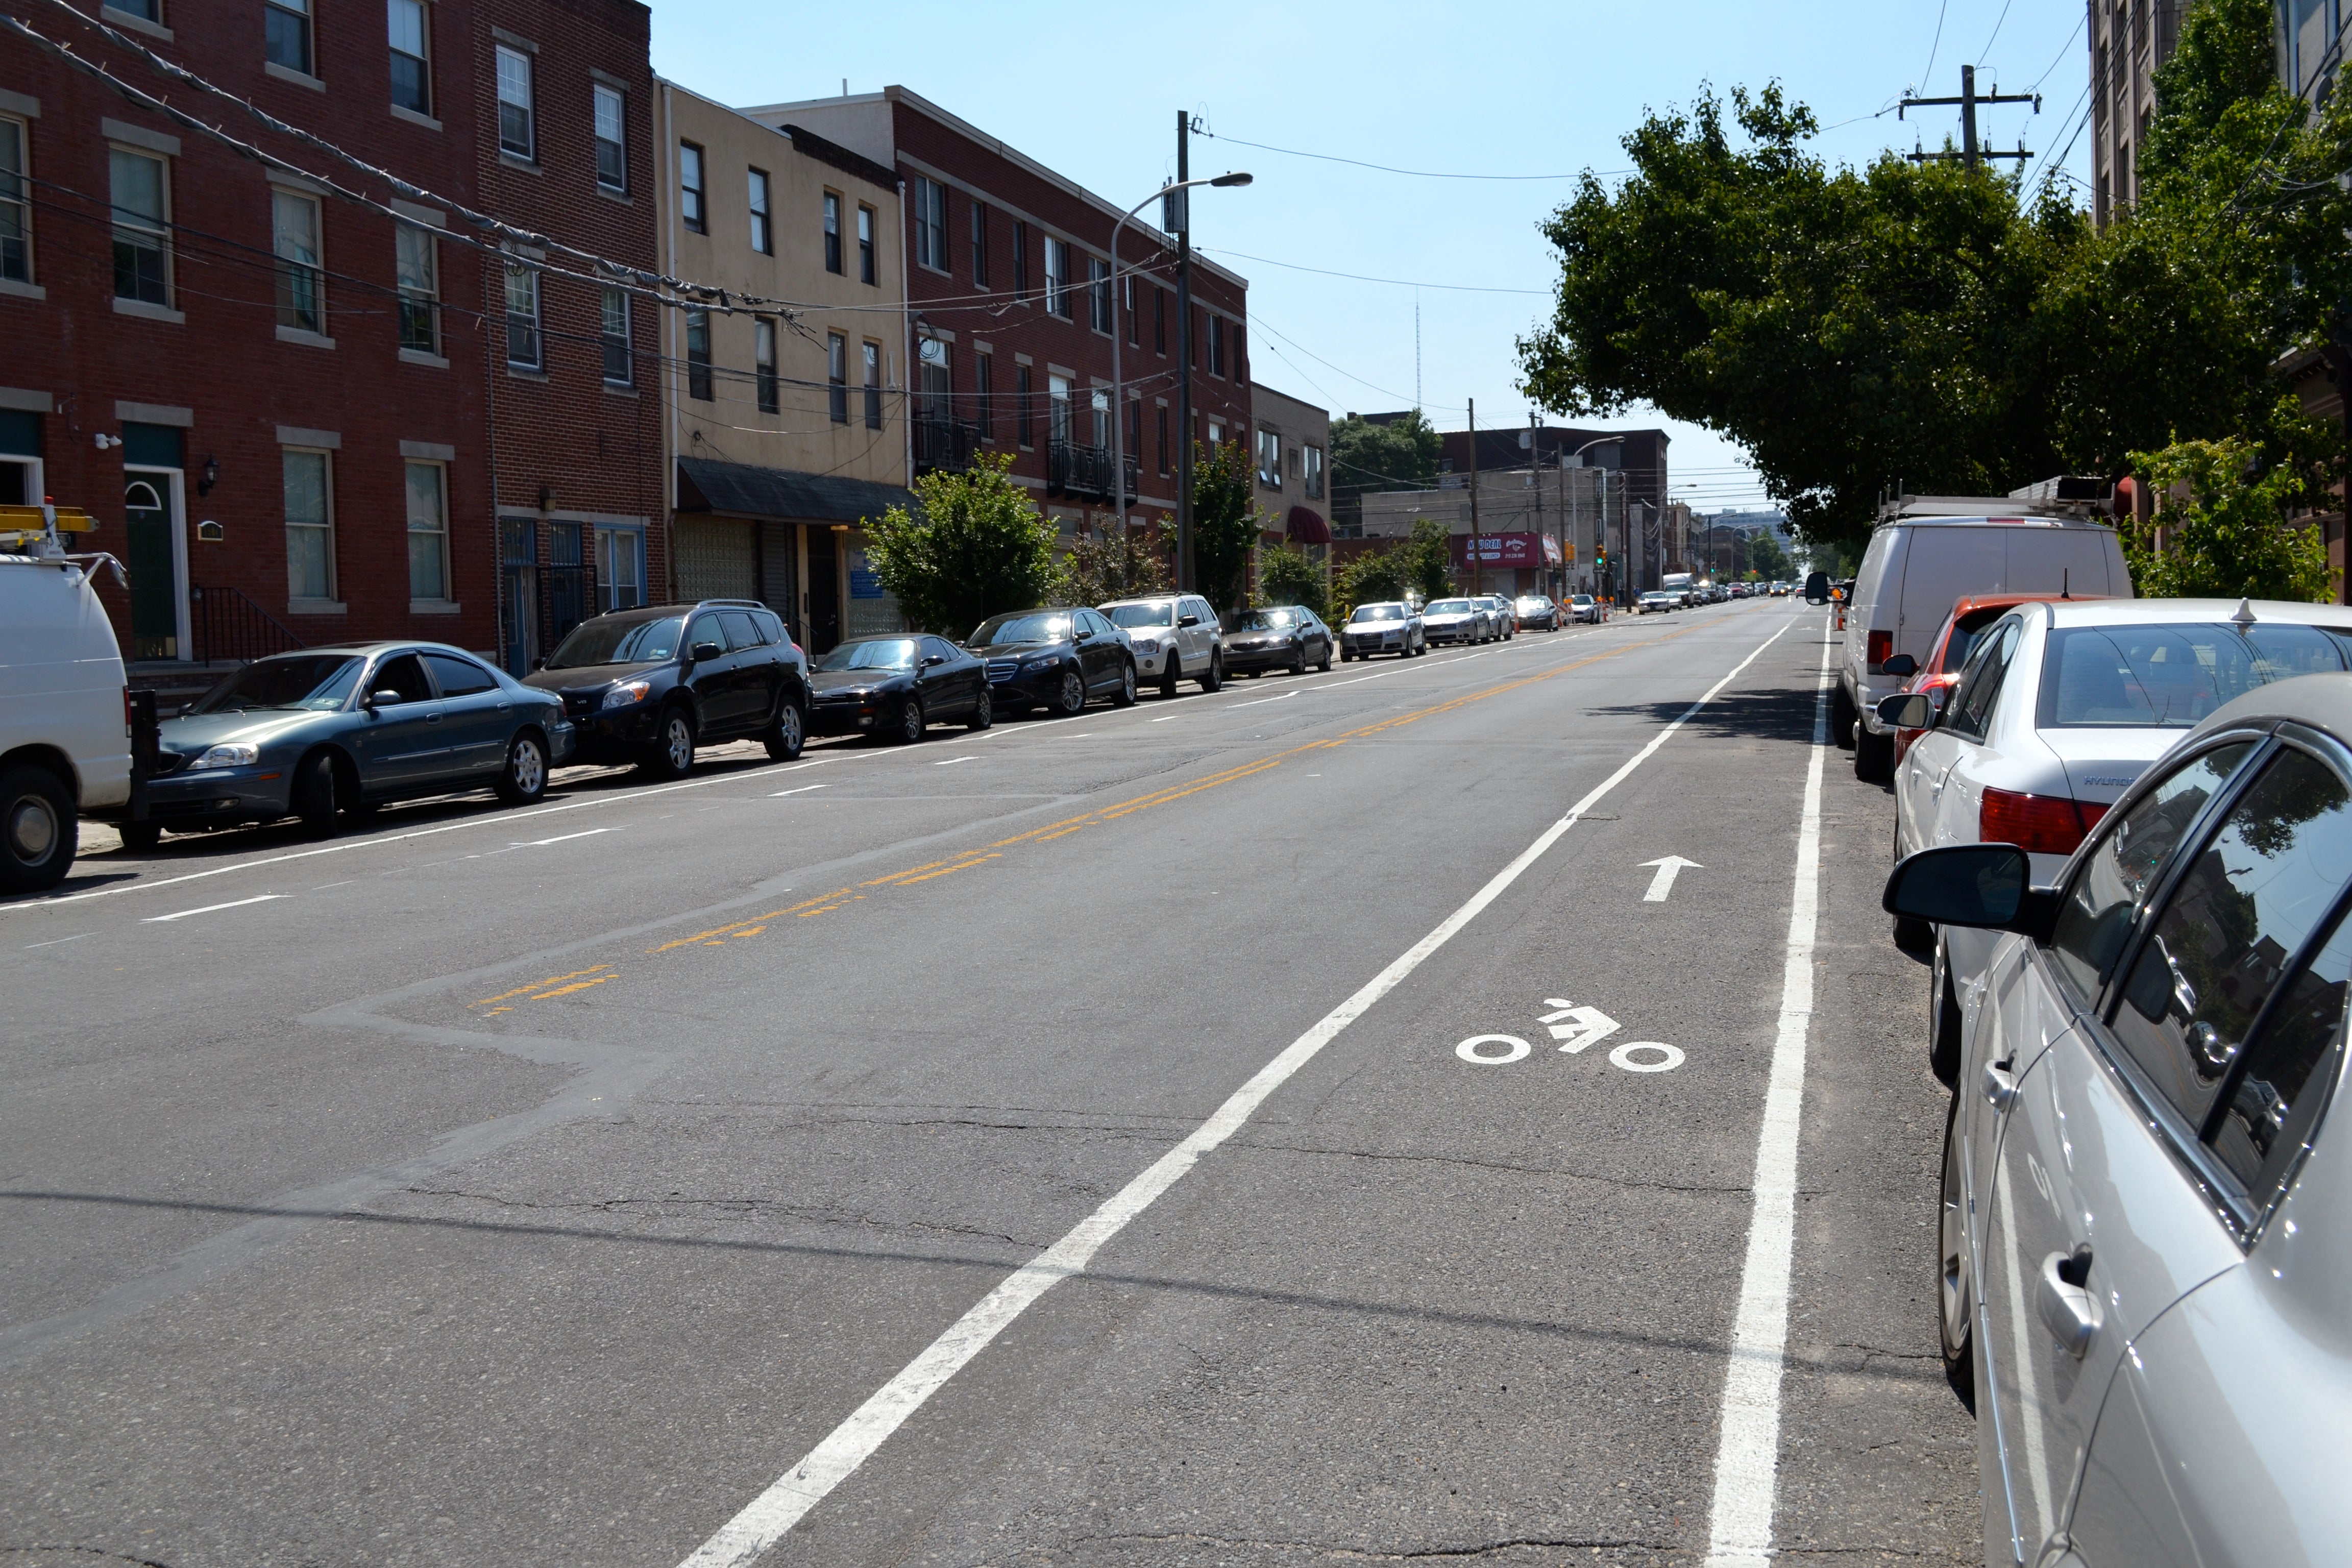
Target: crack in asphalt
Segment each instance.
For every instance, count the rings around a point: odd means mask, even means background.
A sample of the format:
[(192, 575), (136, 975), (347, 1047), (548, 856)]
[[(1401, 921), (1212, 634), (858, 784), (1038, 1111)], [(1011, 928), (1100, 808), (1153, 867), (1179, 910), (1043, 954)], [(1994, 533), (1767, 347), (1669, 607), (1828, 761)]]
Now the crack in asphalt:
[(539, 1212), (560, 1211), (618, 1214), (641, 1206), (659, 1207), (717, 1208), (748, 1218), (769, 1213), (829, 1224), (853, 1225), (878, 1229), (926, 1232), (1001, 1241), (1021, 1247), (1043, 1247), (1047, 1242), (969, 1226), (908, 1219), (889, 1220), (833, 1207), (797, 1205), (763, 1198), (711, 1198), (672, 1194), (656, 1197), (620, 1197), (598, 1200), (541, 1203), (462, 1190), (411, 1186), (402, 1190), (415, 1196), (454, 1198), (487, 1203), (500, 1207)]
[(1527, 1174), (1554, 1176), (1618, 1188), (1635, 1188), (1710, 1194), (1748, 1195), (1753, 1188), (1744, 1184), (1688, 1184), (1600, 1174), (1555, 1166), (1527, 1165), (1448, 1155), (1399, 1153), (1278, 1143), (1257, 1139), (1234, 1140), (1237, 1147), (1353, 1159), (1435, 1163)]
[(0, 1545), (0, 1557), (37, 1553), (67, 1553), (95, 1558), (109, 1562), (134, 1564), (139, 1568), (173, 1568), (172, 1564), (157, 1560), (85, 1546), (36, 1542), (23, 1545)]
[(1308, 1541), (1225, 1537), (1188, 1532), (1137, 1533), (1079, 1537), (1080, 1541), (1097, 1543), (1187, 1543), (1228, 1548), (1303, 1551), (1324, 1556), (1361, 1561), (1409, 1562), (1468, 1559), (1517, 1550), (1637, 1548), (1660, 1551), (1671, 1549), (1677, 1543), (1607, 1536), (1511, 1538), (1474, 1545), (1386, 1551)]

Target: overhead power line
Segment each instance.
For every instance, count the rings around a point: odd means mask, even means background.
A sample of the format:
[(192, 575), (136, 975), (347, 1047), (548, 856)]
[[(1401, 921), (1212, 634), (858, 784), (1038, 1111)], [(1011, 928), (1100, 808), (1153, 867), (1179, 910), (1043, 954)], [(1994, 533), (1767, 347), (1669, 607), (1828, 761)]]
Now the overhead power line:
[(1250, 261), (1315, 274), (1390, 286), (1445, 290), (1521, 295), (1549, 296), (1550, 290), (1496, 286), (1476, 286), (1397, 279), (1349, 273), (1282, 261), (1221, 247), (1196, 246), (1194, 250), (1225, 255)]
[(1584, 171), (1570, 174), (1517, 174), (1422, 171), (1383, 165), (1349, 157), (1285, 148), (1229, 137), (1222, 137), (1204, 127), (1195, 126), (1194, 134), (1229, 141), (1241, 146), (1307, 159), (1342, 163), (1406, 177), (1509, 183), (1530, 182), (1556, 182), (1581, 179), (1588, 173), (1605, 176), (1630, 174), (1632, 170)]

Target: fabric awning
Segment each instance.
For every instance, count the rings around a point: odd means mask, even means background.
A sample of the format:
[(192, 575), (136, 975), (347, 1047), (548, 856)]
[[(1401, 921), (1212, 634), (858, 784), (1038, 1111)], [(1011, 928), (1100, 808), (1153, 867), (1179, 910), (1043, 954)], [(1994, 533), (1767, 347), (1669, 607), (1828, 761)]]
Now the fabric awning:
[(1333, 538), (1328, 521), (1312, 509), (1300, 504), (1290, 509), (1286, 519), (1286, 531), (1288, 538), (1298, 542), (1315, 544), (1328, 544)]
[(835, 475), (819, 475), (708, 459), (679, 458), (678, 510), (737, 517), (803, 521), (856, 523), (866, 518), (877, 518), (892, 505), (912, 506), (912, 493), (900, 487)]

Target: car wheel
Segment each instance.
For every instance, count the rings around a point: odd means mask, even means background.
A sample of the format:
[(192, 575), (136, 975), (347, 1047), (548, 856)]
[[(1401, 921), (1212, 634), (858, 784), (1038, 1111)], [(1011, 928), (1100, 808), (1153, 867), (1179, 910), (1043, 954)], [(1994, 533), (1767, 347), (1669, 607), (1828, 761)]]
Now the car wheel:
[(1289, 667), (1289, 672), (1294, 676), (1303, 676), (1307, 671), (1308, 663), (1304, 642), (1298, 645), (1295, 652), (1293, 660)]
[(1859, 781), (1873, 784), (1889, 784), (1893, 776), (1894, 738), (1890, 735), (1872, 733), (1866, 726), (1856, 725), (1853, 744), (1854, 773)]
[(1120, 688), (1113, 696), (1114, 705), (1120, 708), (1131, 707), (1137, 702), (1138, 689), (1137, 672), (1132, 661), (1123, 663)]
[(674, 780), (686, 777), (692, 770), (696, 740), (692, 717), (683, 706), (672, 706), (662, 714), (655, 744), (644, 762), (645, 770), (656, 777)]
[(909, 745), (920, 742), (924, 738), (927, 729), (927, 721), (919, 697), (909, 696), (902, 702), (897, 715), (897, 725), (893, 738), (898, 743)]
[(1948, 1085), (1954, 1084), (1959, 1069), (1964, 1019), (1949, 972), (1948, 955), (1944, 942), (1936, 941), (1931, 972), (1930, 1069), (1938, 1079)]
[(297, 770), (290, 795), (291, 812), (299, 819), (303, 832), (311, 837), (324, 837), (334, 832), (336, 814), (335, 780), (332, 759), (322, 752), (305, 760)]
[(1322, 654), (1317, 667), (1319, 672), (1328, 673), (1332, 665), (1332, 651), (1328, 642), (1324, 647)]
[(1937, 1293), (1941, 1353), (1948, 1381), (1973, 1408), (1974, 1372), (1972, 1347), (1972, 1282), (1966, 1226), (1967, 1195), (1959, 1152), (1958, 1120), (1961, 1097), (1956, 1092), (1950, 1098), (1944, 1143), (1939, 1198), (1939, 1230)]
[(804, 747), (806, 730), (805, 717), (798, 702), (788, 697), (781, 706), (775, 721), (761, 738), (772, 761), (785, 762), (796, 760), (802, 753)]
[(1207, 669), (1197, 682), (1203, 693), (1214, 693), (1223, 683), (1224, 677), (1221, 654), (1213, 652)]
[(1181, 656), (1172, 651), (1169, 655), (1160, 682), (1160, 695), (1164, 699), (1173, 699), (1177, 694), (1177, 686), (1181, 674)]
[(1053, 693), (1047, 710), (1050, 717), (1059, 718), (1075, 716), (1082, 712), (1086, 705), (1087, 696), (1084, 678), (1075, 666), (1065, 668)]
[(1850, 693), (1841, 680), (1832, 688), (1831, 725), (1833, 742), (1842, 748), (1852, 749), (1855, 746), (1856, 708)]
[(1344, 651), (1339, 655), (1341, 663), (1352, 662), (1356, 657), (1353, 653)]
[(0, 771), (0, 892), (17, 893), (45, 890), (62, 881), (69, 869), (78, 846), (77, 805), (64, 782), (47, 769), (25, 764)]
[(535, 731), (526, 731), (516, 735), (510, 743), (509, 755), (495, 786), (499, 798), (509, 804), (518, 805), (532, 804), (544, 797), (548, 782), (547, 754), (543, 741)]
[(992, 728), (994, 719), (993, 700), (992, 691), (984, 688), (980, 693), (974, 708), (967, 721), (967, 728), (973, 731), (982, 731)]
[(162, 832), (160, 826), (152, 821), (126, 821), (118, 825), (121, 837), (125, 847), (139, 851), (153, 850), (160, 842)]

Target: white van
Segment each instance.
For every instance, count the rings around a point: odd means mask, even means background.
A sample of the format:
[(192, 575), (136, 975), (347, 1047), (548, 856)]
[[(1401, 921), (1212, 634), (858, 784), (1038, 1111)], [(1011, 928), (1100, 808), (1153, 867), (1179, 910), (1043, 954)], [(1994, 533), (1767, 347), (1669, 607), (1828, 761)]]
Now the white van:
[(75, 857), (79, 816), (121, 816), (131, 805), (132, 772), (126, 674), (110, 623), (89, 579), (94, 563), (66, 559), (50, 538), (33, 535), (5, 546), (26, 553), (0, 553), (0, 894), (41, 891), (63, 880)]
[(1959, 597), (2006, 593), (2130, 597), (2133, 592), (2115, 529), (2095, 519), (2090, 503), (2001, 498), (1904, 497), (1876, 524), (1850, 593), (1842, 661), (1832, 700), (1832, 733), (1838, 743), (1854, 750), (1854, 773), (1864, 781), (1885, 783), (1892, 777), (1895, 734), (1876, 719), (1876, 702), (1901, 690), (1909, 675), (1885, 672), (1887, 660), (1906, 655), (1916, 671)]

